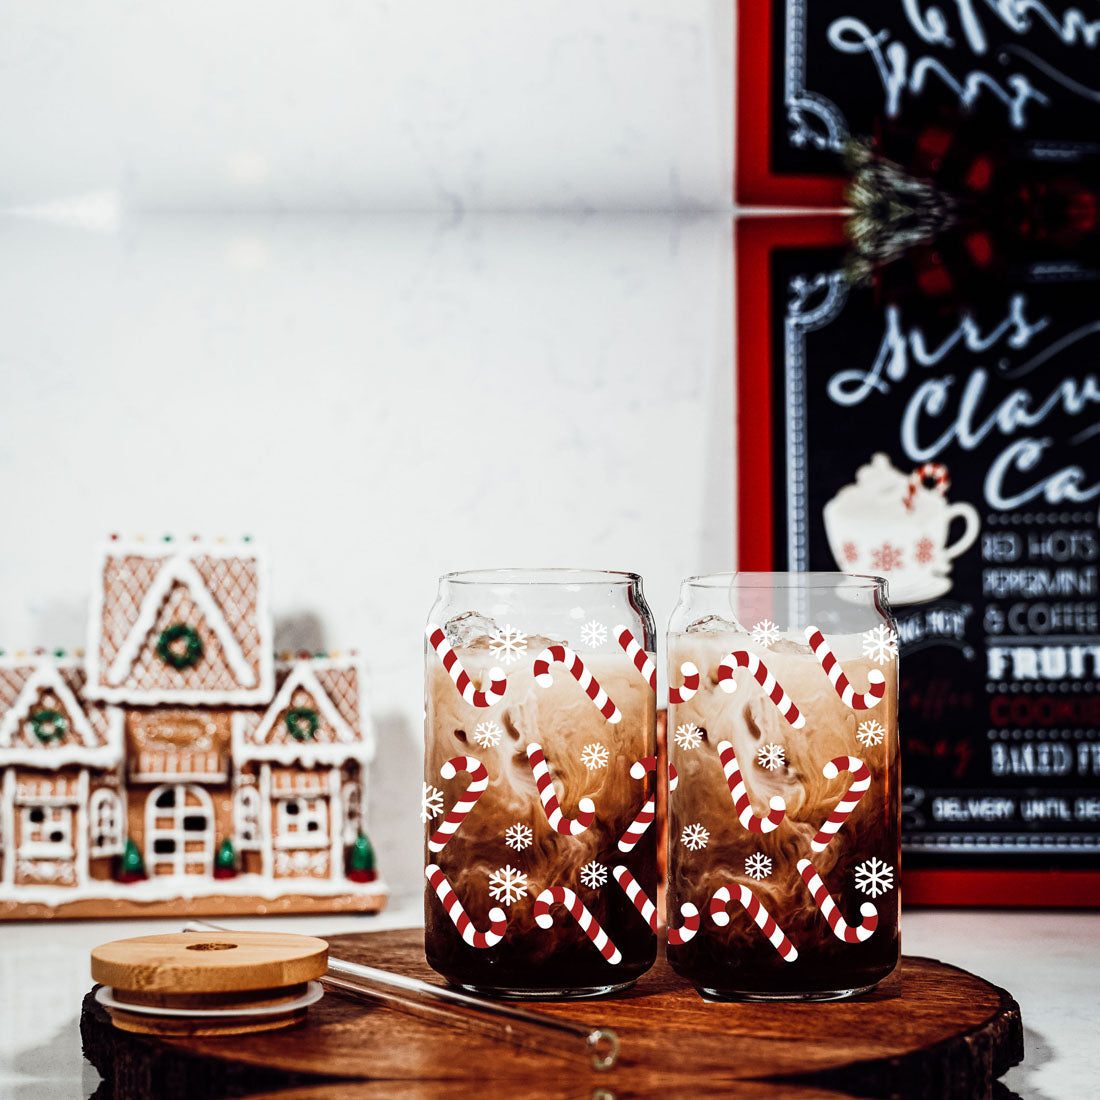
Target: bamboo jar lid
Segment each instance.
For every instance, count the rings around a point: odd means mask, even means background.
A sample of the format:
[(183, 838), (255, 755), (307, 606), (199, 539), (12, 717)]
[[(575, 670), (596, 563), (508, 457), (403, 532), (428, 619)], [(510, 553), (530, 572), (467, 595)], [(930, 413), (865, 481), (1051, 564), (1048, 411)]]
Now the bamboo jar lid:
[(91, 951), (91, 977), (102, 985), (96, 997), (107, 1008), (115, 1025), (124, 1030), (157, 1035), (203, 1035), (238, 1034), (289, 1027), (303, 1018), (308, 1006), (322, 995), (318, 979), (327, 971), (327, 943), (315, 937), (263, 932), (188, 932), (141, 937), (107, 943)]

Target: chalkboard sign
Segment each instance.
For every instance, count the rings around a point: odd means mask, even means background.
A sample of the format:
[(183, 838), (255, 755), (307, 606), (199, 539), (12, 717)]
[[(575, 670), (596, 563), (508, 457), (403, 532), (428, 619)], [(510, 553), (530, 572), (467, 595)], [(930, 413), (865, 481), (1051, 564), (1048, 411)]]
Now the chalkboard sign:
[(838, 220), (756, 218), (739, 226), (739, 461), (740, 568), (845, 571), (886, 576), (900, 635), (904, 843), (907, 868), (1093, 871), (1100, 867), (1100, 522), (1100, 276), (1069, 262), (1028, 270), (1016, 283), (991, 287), (957, 310), (913, 294), (891, 301), (872, 288), (849, 284)]
[(1077, 5), (1036, 0), (741, 0), (738, 7), (738, 199), (748, 203), (838, 203), (842, 197), (842, 151), (849, 136), (869, 137), (898, 126), (916, 127), (934, 119), (968, 116), (989, 131), (1028, 145), (1027, 153), (1057, 159), (1094, 145), (1100, 132), (1100, 18), (1093, 0)]

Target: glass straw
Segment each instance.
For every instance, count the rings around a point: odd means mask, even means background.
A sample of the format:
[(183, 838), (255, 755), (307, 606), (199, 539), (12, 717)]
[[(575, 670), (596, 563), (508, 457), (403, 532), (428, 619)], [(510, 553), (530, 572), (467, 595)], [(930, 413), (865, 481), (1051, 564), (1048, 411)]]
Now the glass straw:
[[(395, 1008), (457, 1028), (474, 1031), (523, 1047), (565, 1058), (574, 1058), (584, 1053), (595, 1070), (608, 1070), (617, 1063), (621, 1041), (614, 1030), (541, 1014), (449, 987), (435, 985), (419, 979), (337, 958), (329, 954), (328, 972), (321, 980), (326, 987), (383, 1001)], [(198, 920), (187, 922), (183, 931), (234, 931), (226, 927)]]

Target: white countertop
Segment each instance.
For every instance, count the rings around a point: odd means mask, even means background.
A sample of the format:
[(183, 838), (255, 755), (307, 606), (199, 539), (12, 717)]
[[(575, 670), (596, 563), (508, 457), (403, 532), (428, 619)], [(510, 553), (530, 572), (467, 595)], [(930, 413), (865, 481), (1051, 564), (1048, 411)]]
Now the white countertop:
[[(1093, 1095), (1100, 1070), (1100, 1056), (1095, 1031), (1100, 990), (1100, 913), (930, 910), (914, 910), (904, 915), (903, 932), (905, 953), (932, 956), (963, 967), (1009, 990), (1020, 1003), (1025, 1030), (1026, 1060), (1002, 1079), (1011, 1092), (1029, 1100), (1055, 1100)], [(112, 939), (178, 929), (183, 921), (16, 923), (0, 926), (0, 1096), (30, 1099), (88, 1095), (97, 1087), (98, 1075), (81, 1057), (78, 1023), (81, 1000), (91, 985), (87, 958), (93, 946)], [(244, 929), (268, 927), (327, 935), (363, 929), (378, 930), (419, 925), (422, 899), (418, 896), (399, 898), (382, 914), (360, 917), (243, 918), (225, 922)]]

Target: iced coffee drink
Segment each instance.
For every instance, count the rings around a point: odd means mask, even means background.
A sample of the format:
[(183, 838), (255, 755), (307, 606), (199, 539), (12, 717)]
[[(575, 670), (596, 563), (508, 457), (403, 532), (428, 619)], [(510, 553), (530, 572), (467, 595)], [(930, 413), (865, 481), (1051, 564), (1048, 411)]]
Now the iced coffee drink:
[(893, 970), (899, 957), (897, 873), (900, 847), (897, 740), (897, 639), (884, 597), (884, 581), (830, 574), (738, 574), (688, 581), (669, 631), (670, 692), (675, 700), (685, 666), (698, 670), (699, 689), (669, 706), (669, 755), (678, 780), (669, 802), (669, 961), (677, 972), (714, 996), (825, 1000), (868, 990)]
[(555, 570), (445, 576), (426, 634), (426, 742), (424, 784), (426, 957), (431, 966), (453, 983), (504, 996), (586, 996), (626, 987), (651, 966), (656, 956), (655, 695), (651, 682), (653, 627), (634, 575)]

